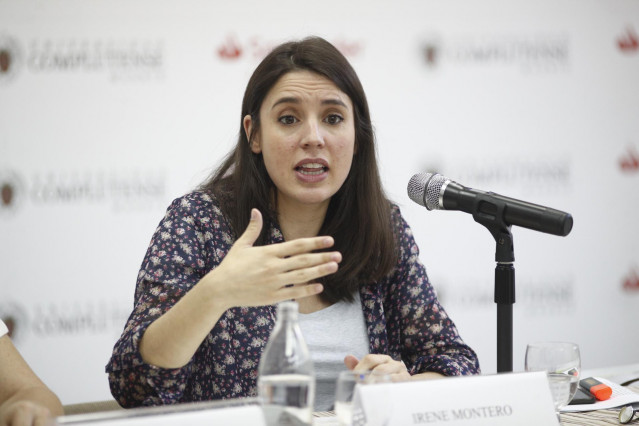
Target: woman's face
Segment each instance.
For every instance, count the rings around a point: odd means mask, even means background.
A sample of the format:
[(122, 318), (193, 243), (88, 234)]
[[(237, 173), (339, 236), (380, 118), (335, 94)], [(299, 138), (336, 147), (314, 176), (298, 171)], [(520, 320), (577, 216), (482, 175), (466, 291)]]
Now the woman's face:
[[(350, 170), (354, 153), (355, 137), (355, 127), (352, 101), (333, 82), (322, 76), (308, 71), (295, 71), (283, 75), (269, 92), (261, 105), (260, 112), (261, 127), (258, 134), (254, 137), (251, 148), (254, 153), (262, 153), (266, 168), (278, 191), (278, 209), (311, 205), (327, 207), (331, 197), (337, 192), (344, 182)], [(244, 117), (244, 129), (249, 136), (252, 126), (251, 116)]]

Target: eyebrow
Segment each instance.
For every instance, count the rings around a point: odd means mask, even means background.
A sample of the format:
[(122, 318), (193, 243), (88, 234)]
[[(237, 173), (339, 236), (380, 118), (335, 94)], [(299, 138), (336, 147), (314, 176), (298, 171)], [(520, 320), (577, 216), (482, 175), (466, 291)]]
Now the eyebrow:
[[(272, 105), (271, 109), (280, 104), (287, 103), (299, 104), (301, 102), (299, 98), (295, 97), (284, 97), (279, 99)], [(348, 108), (346, 104), (341, 100), (337, 98), (330, 98), (321, 101), (321, 105), (334, 105), (343, 106), (344, 108)]]

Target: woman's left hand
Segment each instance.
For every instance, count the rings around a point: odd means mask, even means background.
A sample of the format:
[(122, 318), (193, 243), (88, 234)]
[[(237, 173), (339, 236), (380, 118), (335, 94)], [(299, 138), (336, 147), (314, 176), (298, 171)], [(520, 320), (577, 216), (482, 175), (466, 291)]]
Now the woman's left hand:
[(396, 361), (387, 355), (377, 354), (368, 354), (360, 360), (356, 357), (352, 355), (347, 355), (344, 360), (344, 364), (349, 370), (360, 371), (370, 370), (378, 374), (387, 374), (393, 382), (403, 381), (411, 379), (411, 376), (408, 372), (405, 364), (401, 361)]

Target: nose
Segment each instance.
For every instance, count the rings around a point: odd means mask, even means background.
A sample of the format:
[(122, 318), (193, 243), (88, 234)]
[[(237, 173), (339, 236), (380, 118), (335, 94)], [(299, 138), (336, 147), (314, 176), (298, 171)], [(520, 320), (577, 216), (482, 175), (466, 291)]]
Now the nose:
[(304, 129), (304, 133), (301, 140), (301, 145), (305, 148), (317, 147), (321, 147), (325, 145), (323, 130), (321, 124), (318, 120), (308, 120)]

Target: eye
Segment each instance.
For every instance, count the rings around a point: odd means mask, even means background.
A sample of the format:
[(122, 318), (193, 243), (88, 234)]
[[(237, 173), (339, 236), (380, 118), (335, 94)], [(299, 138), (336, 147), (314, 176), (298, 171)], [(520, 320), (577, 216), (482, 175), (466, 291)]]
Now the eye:
[(344, 119), (341, 115), (337, 114), (329, 114), (325, 119), (325, 120), (328, 124), (335, 125), (341, 123)]
[(298, 121), (294, 116), (290, 115), (286, 115), (279, 117), (278, 120), (281, 123), (285, 125), (290, 125), (294, 124)]

